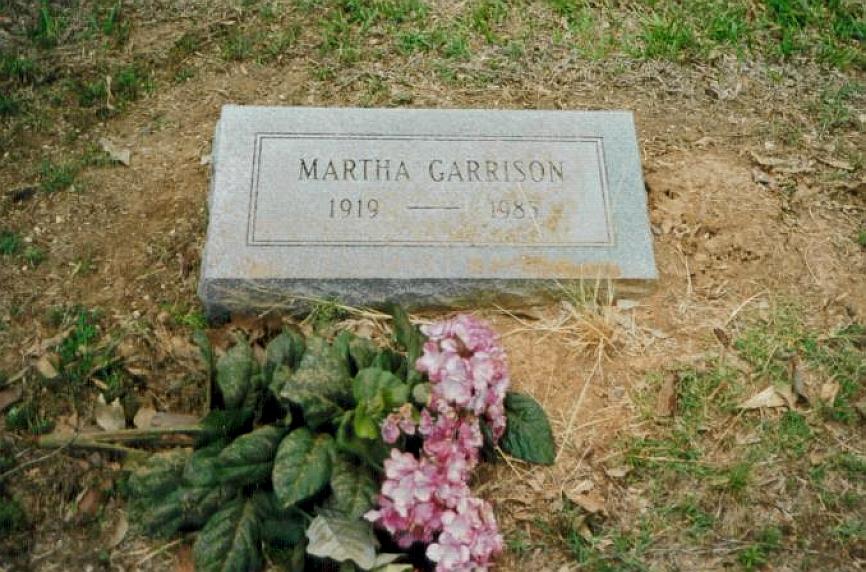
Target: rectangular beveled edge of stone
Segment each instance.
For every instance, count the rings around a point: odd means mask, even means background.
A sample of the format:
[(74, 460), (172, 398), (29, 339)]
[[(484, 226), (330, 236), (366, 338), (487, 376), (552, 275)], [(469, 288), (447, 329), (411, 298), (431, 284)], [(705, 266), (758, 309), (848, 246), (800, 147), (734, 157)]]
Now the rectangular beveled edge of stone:
[(577, 297), (583, 300), (593, 297), (602, 301), (618, 297), (642, 296), (654, 289), (654, 282), (644, 280), (576, 279), (467, 279), (461, 280), (427, 279), (396, 280), (392, 279), (336, 280), (280, 280), (212, 279), (201, 283), (199, 291), (202, 299), (208, 301), (205, 306), (206, 316), (211, 322), (221, 322), (235, 314), (265, 314), (273, 312), (299, 316), (305, 315), (318, 303), (334, 301), (351, 307), (381, 309), (395, 303), (408, 310), (427, 310), (526, 307)]
[[(444, 278), (432, 277), (400, 279), (392, 277), (318, 278), (269, 278), (251, 279), (210, 275), (206, 244), (199, 293), (209, 317), (217, 318), (229, 312), (260, 312), (275, 308), (293, 313), (303, 313), (313, 300), (336, 299), (350, 305), (375, 307), (394, 302), (412, 308), (466, 307), (492, 301), (496, 303), (527, 303), (561, 297), (562, 282), (581, 282), (571, 277), (503, 278)], [(642, 226), (648, 248), (622, 249), (617, 254), (628, 265), (628, 256), (641, 258), (637, 272), (630, 272), (624, 277), (610, 276), (618, 293), (648, 291), (657, 277), (635, 129), (632, 112), (626, 111), (561, 111), (462, 109), (385, 109), (269, 107), (224, 106), (220, 120), (216, 125), (212, 155), (209, 204), (211, 208), (218, 189), (221, 164), (227, 159), (220, 154), (222, 140), (232, 136), (227, 131), (239, 123), (248, 124), (264, 121), (271, 130), (282, 130), (280, 122), (274, 125), (273, 119), (277, 114), (287, 121), (293, 121), (298, 130), (312, 129), (299, 121), (304, 114), (410, 115), (420, 113), (443, 116), (450, 114), (483, 116), (487, 118), (531, 114), (562, 119), (614, 119), (612, 127), (620, 139), (616, 158), (609, 152), (604, 159), (605, 168), (610, 169), (612, 162), (631, 162), (631, 195), (626, 202), (612, 204), (615, 232), (618, 225)], [(598, 284), (598, 278), (581, 280), (589, 287)], [(207, 244), (212, 240), (209, 224)], [(643, 192), (635, 196), (635, 186)], [(620, 216), (624, 209), (629, 216)]]

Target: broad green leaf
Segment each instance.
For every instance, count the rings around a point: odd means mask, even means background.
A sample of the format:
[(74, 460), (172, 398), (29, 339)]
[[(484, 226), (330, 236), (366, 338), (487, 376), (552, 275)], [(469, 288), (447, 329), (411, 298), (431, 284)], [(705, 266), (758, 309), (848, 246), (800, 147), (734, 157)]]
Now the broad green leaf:
[(281, 393), (284, 387), (292, 375), (292, 369), (286, 365), (282, 364), (277, 366), (271, 374), (271, 380), (269, 384), (269, 390), (278, 400), (281, 396)]
[(259, 512), (261, 524), (261, 535), (263, 541), (276, 548), (286, 548), (297, 545), (303, 540), (306, 527), (306, 521), (304, 515), (296, 508), (283, 509), (272, 491), (263, 496), (259, 506)]
[(261, 538), (260, 523), (255, 497), (248, 499), (238, 498), (213, 515), (199, 534), (193, 549), (195, 563), (197, 572), (247, 572), (256, 571), (262, 568)]
[(283, 365), (293, 369), (297, 367), (305, 350), (305, 341), (303, 335), (296, 329), (286, 329), (268, 344), (265, 351), (265, 368), (266, 376), (265, 381), (269, 384), (271, 375), (278, 366)]
[(233, 439), (237, 435), (248, 432), (252, 427), (254, 413), (249, 410), (238, 409), (234, 410), (211, 410), (201, 422), (202, 431), (198, 436), (196, 446), (201, 447), (216, 441), (225, 441)]
[(505, 403), (507, 422), (506, 430), (500, 441), (501, 448), (507, 453), (519, 459), (530, 462), (549, 465), (553, 463), (556, 455), (554, 439), (549, 421), (542, 407), (531, 397), (525, 394), (512, 392), (506, 394)]
[(234, 486), (218, 485), (211, 487), (186, 487), (180, 490), (179, 499), (182, 511), (182, 528), (201, 528), (215, 512), (222, 508), (225, 504), (237, 496), (238, 490)]
[(159, 452), (152, 455), (146, 460), (144, 464), (136, 468), (131, 474), (128, 481), (128, 485), (132, 496), (137, 498), (154, 497), (159, 497), (178, 488), (181, 482), (183, 470), (191, 454), (187, 451), (176, 450), (176, 451)]
[(367, 402), (363, 402), (355, 409), (353, 419), (353, 427), (355, 435), (363, 439), (370, 440), (375, 440), (379, 435), (378, 425), (376, 421), (366, 409)]
[(354, 465), (339, 454), (334, 461), (330, 484), (335, 498), (335, 507), (341, 512), (353, 518), (359, 518), (374, 506), (375, 500), (378, 490), (378, 485), (372, 473), (367, 467)]
[[(368, 402), (374, 402), (378, 397), (382, 402), (382, 411), (386, 412), (405, 403), (408, 399), (409, 387), (391, 372), (371, 367), (359, 371), (352, 382), (353, 395), (357, 403)], [(373, 412), (377, 408), (371, 408)]]
[(245, 486), (255, 484), (269, 480), (273, 467), (274, 460), (278, 446), (285, 434), (285, 428), (278, 426), (268, 425), (239, 437), (219, 453), (217, 470), (221, 481), (239, 486)]
[(307, 428), (300, 428), (293, 431), (282, 440), (277, 451), (272, 476), (274, 491), (282, 506), (287, 508), (314, 495), (326, 486), (331, 476), (334, 447), (333, 439), (327, 434), (313, 435)]
[(177, 489), (162, 496), (149, 499), (136, 499), (131, 502), (131, 516), (141, 527), (145, 534), (156, 537), (168, 537), (174, 535), (182, 525), (182, 507), (180, 501), (182, 489)]
[(244, 410), (254, 411), (254, 419), (258, 420), (260, 416), (266, 389), (264, 382), (265, 377), (263, 373), (259, 372), (253, 374), (250, 378), (249, 388), (245, 396), (242, 404), (240, 408)]
[(135, 520), (141, 524), (145, 532), (152, 536), (168, 537), (173, 535), (183, 528), (199, 528), (205, 524), (211, 515), (236, 496), (236, 488), (222, 486), (213, 487), (181, 487), (161, 497), (151, 499), (145, 503), (136, 503), (134, 507), (136, 516)]
[(389, 449), (381, 439), (372, 439), (362, 438), (354, 432), (354, 421), (355, 411), (349, 411), (344, 414), (338, 426), (335, 443), (338, 450), (356, 457), (369, 465), (381, 467), (384, 460), (389, 454)]
[(338, 516), (328, 516), (318, 515), (312, 522), (306, 532), (309, 543), (307, 547), (308, 554), (323, 558), (329, 558), (338, 562), (352, 561), (364, 570), (371, 570), (376, 564), (376, 543), (371, 524), (363, 520)]
[(183, 472), (183, 478), (186, 483), (193, 486), (212, 486), (218, 482), (217, 470), (218, 464), (217, 458), (221, 451), (226, 445), (228, 441), (219, 440), (195, 451), (187, 462)]
[(370, 339), (356, 336), (349, 342), (349, 353), (353, 363), (355, 372), (371, 366), (375, 358), (379, 351), (379, 349)]
[(299, 405), (303, 411), (306, 424), (314, 429), (336, 417), (351, 400), (351, 388), (348, 365), (338, 351), (317, 336), (307, 340), (307, 349), (296, 371), (283, 381), (280, 397)]
[(349, 347), (351, 340), (355, 338), (355, 335), (351, 332), (347, 330), (341, 330), (334, 338), (331, 345), (336, 352), (340, 355), (342, 360), (346, 363), (351, 371), (351, 357)]
[(396, 352), (388, 348), (383, 348), (376, 355), (369, 367), (391, 371), (392, 373), (397, 372), (405, 366), (405, 361), (403, 356)]
[(414, 385), (422, 380), (422, 375), (415, 368), (415, 364), (417, 360), (423, 353), (423, 346), (425, 339), (419, 328), (411, 323), (408, 315), (403, 308), (397, 305), (393, 305), (389, 308), (389, 312), (392, 316), (393, 320), (394, 340), (406, 350), (406, 359), (407, 367), (406, 380), (410, 385)]
[(254, 358), (250, 347), (242, 337), (229, 351), (218, 360), (216, 367), (216, 381), (222, 395), (226, 409), (237, 409), (242, 405), (250, 387), (250, 379), (254, 370)]

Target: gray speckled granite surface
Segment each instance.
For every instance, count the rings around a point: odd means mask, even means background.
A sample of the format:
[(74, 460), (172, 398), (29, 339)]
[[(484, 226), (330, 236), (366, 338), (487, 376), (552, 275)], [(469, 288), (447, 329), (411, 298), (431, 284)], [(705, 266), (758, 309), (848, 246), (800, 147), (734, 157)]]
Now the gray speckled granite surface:
[(298, 312), (312, 298), (338, 298), (350, 304), (376, 306), (393, 300), (410, 307), (469, 305), (475, 300), (520, 301), (555, 291), (566, 282), (610, 280), (625, 287), (645, 285), (657, 278), (633, 118), (629, 112), (606, 112), (224, 107), (213, 144), (208, 229), (199, 292), (211, 318), (233, 311), (260, 311), (274, 307)]

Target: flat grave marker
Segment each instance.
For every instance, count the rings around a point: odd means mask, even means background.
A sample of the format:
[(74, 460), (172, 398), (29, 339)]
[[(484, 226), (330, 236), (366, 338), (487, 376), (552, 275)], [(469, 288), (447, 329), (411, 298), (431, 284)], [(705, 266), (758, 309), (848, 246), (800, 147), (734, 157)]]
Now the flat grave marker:
[(612, 280), (624, 287), (646, 284), (657, 278), (634, 123), (629, 112), (526, 111), (253, 107), (224, 106), (213, 143), (208, 232), (199, 291), (209, 316), (271, 309), (298, 310), (316, 299), (337, 299), (352, 305), (376, 306), (392, 301), (411, 307), (462, 305), (489, 300), (519, 300), (551, 293), (572, 280)]

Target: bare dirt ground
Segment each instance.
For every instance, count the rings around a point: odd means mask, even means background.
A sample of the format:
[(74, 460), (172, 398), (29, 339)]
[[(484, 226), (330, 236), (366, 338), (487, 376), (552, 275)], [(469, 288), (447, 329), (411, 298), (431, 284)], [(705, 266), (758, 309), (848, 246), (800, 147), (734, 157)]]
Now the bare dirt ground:
[[(44, 77), (16, 92), (31, 98), (24, 117), (4, 117), (0, 172), (0, 228), (20, 238), (20, 247), (0, 258), (0, 367), (8, 381), (0, 397), (19, 391), (56, 425), (94, 426), (93, 405), (100, 383), (71, 394), (42, 385), (38, 363), (69, 330), (76, 307), (100, 310), (97, 335), (119, 358), (130, 394), (160, 411), (198, 415), (204, 413), (203, 376), (189, 337), (201, 320), (195, 290), (206, 223), (207, 155), (221, 104), (456, 107), (633, 110), (638, 124), (660, 278), (654, 291), (642, 299), (592, 301), (565, 290), (562, 302), (541, 308), (479, 309), (504, 337), (515, 386), (541, 400), (553, 421), (560, 452), (556, 466), (543, 468), (504, 463), (483, 469), (475, 486), (494, 503), (508, 546), (500, 570), (778, 569), (858, 570), (866, 564), (866, 446), (863, 417), (866, 305), (866, 109), (862, 66), (832, 67), (802, 55), (783, 60), (727, 51), (693, 58), (589, 57), (573, 47), (604, 40), (571, 36), (566, 20), (540, 3), (521, 4), (492, 26), (501, 37), (522, 37), (522, 53), (505, 57), (506, 42), (486, 43), (481, 32), (469, 33), (466, 58), (396, 50), (391, 44), (395, 31), (379, 21), (362, 31), (349, 21), (349, 39), (327, 49), (327, 17), (335, 8), (278, 7), (272, 20), (250, 7), (145, 4), (124, 10), (130, 34), (118, 48), (87, 38), (32, 52), (39, 64), (68, 79), (78, 74), (98, 82), (114, 64), (137, 62), (153, 85), (106, 114), (82, 105)], [(119, 462), (106, 454), (39, 450), (27, 428), (6, 430), (3, 438), (19, 466), (6, 485), (23, 506), (28, 523), (3, 541), (0, 570), (122, 569), (189, 570), (189, 538), (158, 542), (124, 531)], [(743, 410), (735, 406), (769, 385), (796, 384), (806, 397), (777, 406)], [(19, 23), (30, 7), (0, 7), (3, 49), (22, 49)], [(45, 163), (80, 162), (72, 181), (49, 193)], [(92, 159), (101, 137), (132, 151), (130, 166)], [(477, 4), (434, 4), (429, 21), (445, 24)], [(235, 33), (252, 34), (248, 53), (231, 53)], [(272, 55), (270, 38), (293, 29), (291, 41)], [(626, 35), (642, 20), (624, 7), (622, 31)]]

